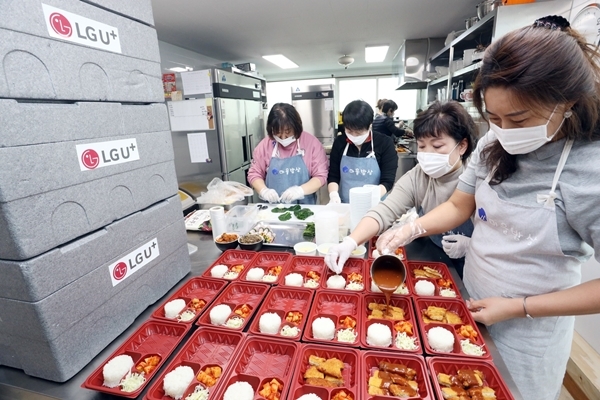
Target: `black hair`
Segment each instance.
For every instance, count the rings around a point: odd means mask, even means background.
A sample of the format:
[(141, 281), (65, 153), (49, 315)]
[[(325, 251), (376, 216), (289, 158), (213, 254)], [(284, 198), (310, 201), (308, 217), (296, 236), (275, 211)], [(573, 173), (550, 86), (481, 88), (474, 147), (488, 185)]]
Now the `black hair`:
[(343, 111), (342, 117), (343, 119), (345, 129), (349, 129), (353, 131), (361, 131), (368, 130), (373, 121), (373, 109), (368, 103), (362, 100), (354, 100), (346, 105)]
[(377, 102), (376, 108), (380, 110), (381, 112), (384, 103), (388, 100), (386, 99), (379, 99)]
[(392, 100), (386, 100), (383, 104), (382, 109), (382, 111), (385, 115), (388, 111), (393, 110), (391, 111), (396, 111), (398, 108), (397, 104)]
[(270, 138), (273, 139), (275, 133), (281, 132), (287, 128), (293, 129), (295, 138), (299, 138), (303, 130), (302, 120), (296, 109), (291, 105), (287, 103), (276, 103), (270, 110), (267, 120), (267, 132)]
[(465, 108), (457, 102), (453, 101), (442, 103), (435, 101), (430, 107), (420, 113), (414, 121), (414, 135), (417, 140), (428, 137), (439, 137), (444, 133), (451, 137), (459, 144), (465, 138), (467, 142), (467, 148), (465, 152), (461, 157), (465, 161), (472, 152), (475, 146), (477, 128), (472, 118)]

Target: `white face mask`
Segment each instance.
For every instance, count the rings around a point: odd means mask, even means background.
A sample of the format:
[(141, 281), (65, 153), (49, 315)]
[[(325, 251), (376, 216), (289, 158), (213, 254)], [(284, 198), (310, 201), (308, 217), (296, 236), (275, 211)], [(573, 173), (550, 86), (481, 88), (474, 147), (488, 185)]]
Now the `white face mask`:
[(366, 140), (369, 135), (369, 131), (368, 131), (362, 135), (358, 136), (354, 136), (349, 134), (346, 135), (350, 141), (351, 141), (357, 146), (359, 146), (363, 144)]
[(291, 136), (285, 139), (282, 139), (276, 136), (274, 136), (275, 141), (282, 145), (284, 147), (286, 147), (293, 143), (297, 139), (293, 136)]
[(422, 170), (429, 176), (435, 179), (443, 176), (453, 169), (460, 159), (460, 156), (454, 164), (450, 165), (449, 162), (450, 156), (460, 143), (457, 143), (450, 153), (444, 154), (417, 151), (417, 159)]
[(513, 155), (520, 154), (526, 154), (536, 150), (551, 140), (561, 128), (565, 119), (564, 117), (560, 125), (554, 133), (548, 137), (547, 127), (556, 109), (556, 106), (547, 123), (542, 125), (521, 128), (503, 129), (492, 123), (490, 123), (491, 130), (495, 133), (498, 140), (502, 146), (508, 153)]

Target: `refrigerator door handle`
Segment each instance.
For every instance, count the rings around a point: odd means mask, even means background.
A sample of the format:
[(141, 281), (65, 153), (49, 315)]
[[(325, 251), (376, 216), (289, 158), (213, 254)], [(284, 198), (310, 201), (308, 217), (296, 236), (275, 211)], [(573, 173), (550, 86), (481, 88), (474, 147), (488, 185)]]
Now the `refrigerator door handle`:
[(249, 148), (248, 137), (246, 136), (242, 136), (242, 145), (243, 149), (242, 150), (243, 154), (244, 162), (245, 163), (249, 162)]

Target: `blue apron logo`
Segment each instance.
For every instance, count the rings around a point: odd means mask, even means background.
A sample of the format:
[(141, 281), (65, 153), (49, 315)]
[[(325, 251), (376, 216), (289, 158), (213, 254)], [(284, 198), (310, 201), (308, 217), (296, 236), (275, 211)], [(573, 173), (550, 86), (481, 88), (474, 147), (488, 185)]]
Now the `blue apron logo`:
[(478, 210), (478, 214), (479, 218), (483, 221), (487, 221), (487, 216), (484, 209), (483, 208), (479, 208)]
[(278, 172), (278, 170), (274, 168), (275, 169), (272, 169), (271, 173), (274, 175), (278, 175), (279, 170)]
[(349, 168), (347, 166), (343, 166), (342, 168), (342, 172), (344, 173), (348, 173), (349, 172)]

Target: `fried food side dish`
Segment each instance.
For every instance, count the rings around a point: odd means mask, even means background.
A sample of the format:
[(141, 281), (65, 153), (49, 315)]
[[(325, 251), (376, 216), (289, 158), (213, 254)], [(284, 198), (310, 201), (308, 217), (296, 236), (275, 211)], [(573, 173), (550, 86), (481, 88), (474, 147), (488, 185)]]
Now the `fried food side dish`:
[(442, 274), (437, 270), (433, 268), (426, 266), (423, 267), (419, 269), (414, 269), (413, 272), (415, 278), (422, 278), (441, 279), (443, 278)]
[(368, 309), (372, 312), (368, 315), (368, 319), (384, 319), (396, 321), (403, 320), (405, 319), (404, 312), (402, 308), (394, 306), (386, 306), (385, 304), (381, 304), (373, 302), (368, 304)]
[(423, 321), (426, 323), (435, 323), (433, 322), (452, 324), (458, 325), (464, 323), (461, 318), (456, 312), (448, 310), (443, 307), (432, 306), (428, 306), (428, 308), (422, 312)]
[(416, 397), (419, 395), (418, 390), (418, 384), (415, 379), (417, 371), (404, 365), (385, 362), (380, 362), (377, 368), (372, 368), (368, 383), (368, 394), (376, 396), (394, 396), (403, 398), (412, 397)]
[(438, 372), (437, 379), (441, 387), (443, 398), (447, 400), (496, 400), (495, 390), (484, 384), (485, 378), (482, 372), (478, 370), (464, 369), (459, 369), (456, 375), (451, 375)]
[(306, 384), (316, 386), (332, 388), (340, 387), (344, 385), (342, 371), (344, 368), (344, 362), (336, 358), (326, 359), (311, 355), (309, 358), (309, 366), (303, 375)]
[(230, 243), (237, 240), (238, 239), (238, 235), (237, 234), (233, 234), (223, 233), (223, 234), (218, 237), (217, 236), (216, 242), (221, 243)]

